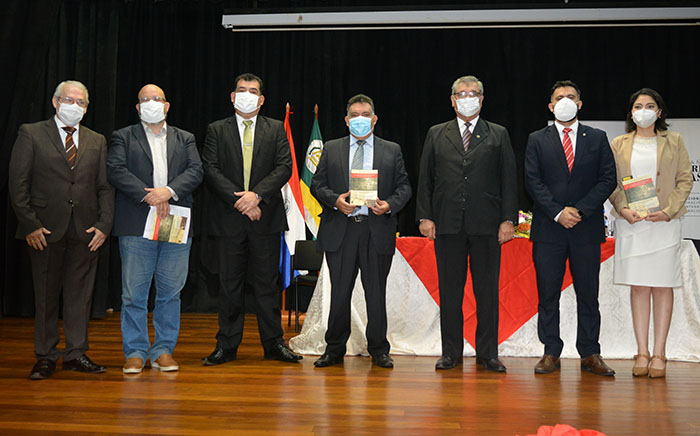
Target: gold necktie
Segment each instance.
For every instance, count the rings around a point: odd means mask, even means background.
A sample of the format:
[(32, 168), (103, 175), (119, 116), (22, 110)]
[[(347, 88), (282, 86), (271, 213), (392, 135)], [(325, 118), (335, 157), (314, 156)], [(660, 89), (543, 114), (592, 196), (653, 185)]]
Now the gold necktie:
[(245, 126), (243, 137), (243, 162), (244, 184), (244, 190), (247, 191), (249, 190), (249, 184), (251, 171), (253, 151), (253, 132), (251, 126), (254, 123), (250, 120), (242, 121)]

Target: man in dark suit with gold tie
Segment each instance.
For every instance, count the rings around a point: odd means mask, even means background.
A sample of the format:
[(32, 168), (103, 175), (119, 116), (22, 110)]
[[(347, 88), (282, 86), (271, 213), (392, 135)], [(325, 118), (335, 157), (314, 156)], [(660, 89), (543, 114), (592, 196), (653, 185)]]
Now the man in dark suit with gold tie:
[[(328, 328), (325, 338), (327, 345), (325, 352), (314, 364), (318, 367), (326, 367), (343, 362), (347, 341), (351, 333), (350, 316), (352, 293), (359, 269), (367, 307), (367, 326), (366, 333), (369, 353), (375, 365), (386, 368), (393, 368), (393, 361), (389, 354), (390, 345), (387, 339), (386, 284), (395, 249), (397, 214), (410, 199), (411, 189), (399, 145), (376, 136), (373, 132), (378, 118), (375, 113), (373, 100), (363, 93), (348, 99), (346, 121), (351, 135), (327, 142), (311, 184), (311, 192), (323, 207), (318, 235), (318, 246), (324, 251), (329, 269), (332, 288)], [(357, 207), (349, 203), (351, 170), (377, 170), (377, 196), (375, 205)]]
[(526, 187), (534, 202), (531, 238), (533, 245), (533, 260), (536, 272), (539, 299), (538, 308), (538, 336), (544, 347), (544, 355), (534, 369), (537, 374), (550, 373), (559, 369), (563, 343), (559, 334), (559, 303), (564, 273), (568, 259), (577, 299), (578, 326), (576, 347), (581, 357), (581, 369), (598, 375), (611, 376), (616, 373), (601, 359), (599, 342), (600, 320), (598, 302), (601, 243), (605, 242), (603, 204), (617, 185), (615, 161), (605, 132), (579, 123), (578, 112), (582, 106), (580, 90), (574, 82), (566, 80), (556, 82), (552, 87), (549, 106), (555, 117), (554, 124), (529, 134), (525, 159), (525, 171)]
[(217, 238), (219, 270), (219, 328), (215, 350), (201, 361), (206, 365), (217, 365), (236, 359), (243, 332), (244, 314), (244, 287), (247, 283), (252, 287), (259, 330), (265, 358), (295, 363), (302, 358), (288, 348), (283, 339), (278, 281), (279, 273), (278, 266), (282, 232), (288, 228), (281, 190), (290, 177), (292, 164), (290, 148), (282, 122), (260, 115), (260, 108), (265, 102), (262, 79), (252, 74), (246, 73), (237, 77), (231, 98), (235, 111), (234, 116), (209, 124), (202, 154), (206, 182), (212, 194), (207, 207), (209, 235)]
[[(105, 368), (92, 362), (86, 354), (88, 347), (87, 331), (99, 251), (111, 229), (114, 206), (114, 193), (106, 178), (107, 148), (105, 138), (80, 124), (89, 102), (88, 90), (81, 82), (64, 80), (56, 89), (52, 101), (57, 114), (47, 121), (22, 125), (12, 151), (9, 169), (9, 191), (18, 222), (17, 237), (26, 240), (29, 247), (35, 298), (35, 353), (37, 360), (29, 376), (34, 380), (49, 378), (55, 370), (57, 359), (63, 357), (63, 369), (91, 373), (105, 372)], [(66, 346), (62, 352), (57, 349), (60, 337), (58, 324), (59, 303), (63, 294), (63, 326)]]
[(489, 371), (506, 372), (506, 367), (498, 358), (500, 245), (512, 240), (517, 214), (516, 166), (508, 132), (503, 126), (484, 120), (480, 115), (484, 94), (483, 83), (474, 76), (462, 76), (453, 83), (451, 99), (457, 118), (432, 127), (427, 134), (421, 160), (416, 213), (421, 234), (434, 240), (439, 282), (442, 355), (435, 365), (438, 370), (451, 369), (462, 363), (464, 337), (462, 305), (468, 265), (472, 275), (473, 289), (476, 302), (477, 322), (475, 347), (477, 365)]

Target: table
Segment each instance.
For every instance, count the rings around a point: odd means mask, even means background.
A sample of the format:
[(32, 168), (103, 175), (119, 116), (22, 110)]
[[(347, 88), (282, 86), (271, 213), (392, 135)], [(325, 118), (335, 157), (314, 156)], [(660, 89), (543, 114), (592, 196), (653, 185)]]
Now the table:
[[(398, 238), (387, 287), (388, 336), (392, 354), (439, 356), (441, 352), (437, 274), (432, 242), (424, 238)], [(531, 255), (531, 242), (526, 239), (517, 239), (503, 245), (500, 287), (499, 356), (542, 356), (543, 346), (537, 338), (537, 293)], [(674, 290), (674, 311), (667, 344), (668, 359), (700, 362), (700, 259), (691, 241), (683, 241), (681, 251), (683, 286)], [(631, 358), (637, 352), (632, 325), (628, 286), (612, 285), (614, 239), (609, 239), (601, 248), (600, 292), (601, 330), (601, 353), (606, 358)], [(322, 354), (325, 348), (324, 338), (330, 305), (330, 279), (325, 260), (301, 333), (289, 341), (292, 349), (303, 354)], [(562, 358), (579, 358), (575, 346), (576, 324), (576, 302), (570, 274), (566, 272), (560, 305), (561, 313), (560, 331), (564, 344)], [(367, 355), (367, 345), (364, 333), (366, 326), (366, 313), (363, 289), (358, 275), (353, 294), (351, 312), (351, 334), (347, 345), (348, 355)], [(464, 331), (465, 342), (464, 356), (474, 356), (475, 306), (469, 278), (463, 308), (465, 316)], [(653, 341), (653, 318), (651, 336)]]

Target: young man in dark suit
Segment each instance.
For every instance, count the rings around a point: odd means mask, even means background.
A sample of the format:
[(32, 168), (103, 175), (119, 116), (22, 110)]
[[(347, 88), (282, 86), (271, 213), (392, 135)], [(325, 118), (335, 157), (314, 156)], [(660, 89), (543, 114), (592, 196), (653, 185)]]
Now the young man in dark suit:
[(500, 245), (512, 240), (518, 215), (515, 160), (508, 132), (503, 126), (487, 121), (480, 117), (484, 94), (483, 83), (474, 76), (462, 76), (453, 83), (451, 99), (457, 118), (431, 127), (426, 137), (421, 162), (418, 189), (416, 216), (421, 234), (434, 240), (439, 282), (442, 355), (435, 365), (438, 370), (451, 369), (462, 363), (464, 337), (462, 307), (468, 262), (472, 276), (477, 315), (476, 344), (476, 364), (484, 369), (497, 372), (506, 372), (506, 367), (498, 358)]
[(290, 177), (292, 164), (290, 148), (282, 122), (258, 114), (264, 102), (262, 79), (248, 72), (235, 78), (236, 88), (230, 95), (235, 111), (234, 116), (209, 124), (202, 154), (206, 181), (211, 194), (207, 210), (209, 235), (217, 238), (219, 270), (219, 328), (215, 350), (201, 361), (206, 365), (216, 365), (236, 359), (243, 332), (244, 316), (244, 287), (247, 283), (252, 287), (259, 330), (265, 358), (294, 363), (303, 358), (288, 348), (283, 339), (278, 280), (281, 233), (288, 228), (281, 190)]
[(605, 364), (600, 355), (599, 333), (600, 329), (600, 315), (598, 304), (600, 257), (600, 244), (605, 242), (603, 204), (616, 187), (616, 171), (614, 158), (605, 132), (579, 123), (577, 116), (582, 104), (580, 90), (576, 84), (568, 80), (556, 82), (552, 87), (549, 106), (555, 117), (555, 123), (529, 135), (525, 159), (525, 173), (526, 187), (534, 202), (531, 235), (539, 296), (538, 311), (538, 336), (545, 346), (544, 355), (535, 368), (536, 374), (546, 374), (559, 369), (563, 343), (559, 334), (559, 303), (564, 273), (568, 258), (577, 299), (578, 313), (577, 349), (581, 357), (581, 369), (600, 375), (611, 376), (616, 373)]
[[(161, 371), (178, 371), (179, 366), (172, 356), (178, 339), (180, 323), (180, 293), (186, 282), (192, 237), (181, 243), (145, 239), (143, 235), (150, 208), (154, 206), (162, 219), (169, 215), (170, 205), (191, 208), (193, 204), (192, 192), (199, 186), (203, 178), (203, 171), (194, 135), (165, 122), (170, 106), (161, 87), (149, 83), (139, 91), (136, 106), (141, 122), (115, 131), (112, 136), (107, 165), (109, 181), (117, 189), (114, 234), (118, 236), (122, 268), (122, 298), (121, 321), (123, 348), (126, 361), (121, 371), (128, 374), (139, 374), (149, 358), (152, 367)], [(151, 282), (155, 277), (156, 295), (153, 317), (155, 340), (151, 346), (148, 331), (148, 301)]]
[[(29, 247), (35, 297), (35, 353), (37, 361), (30, 374), (31, 379), (46, 379), (54, 373), (57, 359), (63, 356), (63, 369), (92, 373), (104, 373), (105, 367), (93, 363), (85, 353), (88, 348), (87, 330), (98, 259), (98, 252), (111, 230), (114, 207), (114, 191), (107, 181), (106, 168), (107, 149), (105, 138), (80, 124), (89, 102), (88, 90), (81, 82), (66, 81), (59, 84), (51, 101), (57, 114), (49, 120), (21, 126), (13, 149), (9, 167), (9, 195), (18, 220), (17, 238), (25, 239)], [(66, 345), (62, 352), (56, 348), (59, 341), (58, 315), (61, 293), (63, 297), (63, 325)]]
[[(342, 363), (350, 333), (350, 312), (352, 292), (359, 269), (367, 307), (367, 326), (366, 333), (369, 353), (375, 365), (386, 368), (393, 368), (393, 361), (389, 354), (390, 345), (387, 339), (386, 284), (395, 249), (397, 214), (410, 199), (411, 191), (399, 144), (376, 137), (373, 132), (377, 119), (372, 98), (360, 93), (348, 100), (346, 121), (351, 135), (327, 142), (311, 184), (311, 192), (323, 207), (317, 241), (320, 249), (324, 251), (329, 269), (332, 288), (328, 328), (325, 338), (327, 346), (323, 356), (313, 363), (317, 368)], [(377, 200), (372, 206), (358, 206), (350, 205), (350, 175), (352, 170), (377, 170)]]

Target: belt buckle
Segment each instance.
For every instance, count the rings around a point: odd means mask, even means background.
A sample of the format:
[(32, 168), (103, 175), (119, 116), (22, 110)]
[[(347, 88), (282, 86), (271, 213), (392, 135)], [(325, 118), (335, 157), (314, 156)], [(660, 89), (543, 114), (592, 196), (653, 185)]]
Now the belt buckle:
[(360, 223), (368, 219), (368, 216), (366, 215), (356, 215), (351, 217), (355, 223)]

